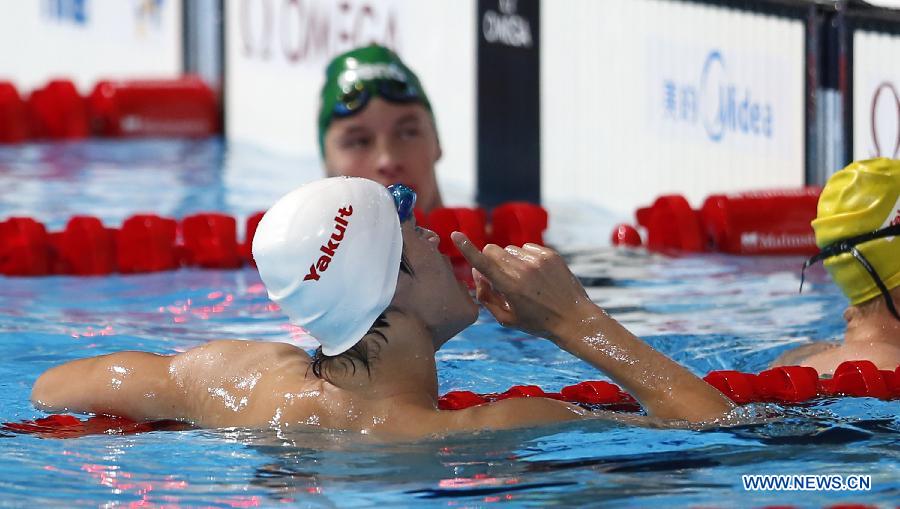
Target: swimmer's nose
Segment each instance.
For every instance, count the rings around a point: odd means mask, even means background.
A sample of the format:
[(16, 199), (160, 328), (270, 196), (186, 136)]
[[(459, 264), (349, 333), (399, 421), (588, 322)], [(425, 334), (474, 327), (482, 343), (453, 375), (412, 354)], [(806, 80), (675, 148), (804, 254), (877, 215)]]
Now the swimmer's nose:
[(378, 165), (377, 172), (379, 182), (385, 185), (389, 185), (392, 183), (397, 183), (402, 172), (402, 169), (397, 165)]
[(395, 152), (397, 151), (389, 144), (385, 144), (380, 149), (376, 161), (376, 172), (380, 181), (387, 182), (388, 185), (400, 182), (400, 180), (404, 173), (402, 163), (399, 156)]
[(437, 246), (440, 244), (440, 238), (438, 234), (431, 230), (426, 228), (422, 228), (423, 234), (426, 239), (427, 240)]

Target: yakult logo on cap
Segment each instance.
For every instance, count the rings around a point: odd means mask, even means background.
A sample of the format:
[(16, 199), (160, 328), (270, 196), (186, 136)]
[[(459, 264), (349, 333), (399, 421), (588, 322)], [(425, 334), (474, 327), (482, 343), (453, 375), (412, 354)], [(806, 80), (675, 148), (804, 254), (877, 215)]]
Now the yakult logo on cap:
[(338, 209), (337, 214), (334, 218), (335, 223), (334, 230), (327, 243), (321, 246), (320, 250), (323, 254), (316, 262), (310, 265), (309, 272), (302, 281), (312, 280), (317, 282), (321, 277), (320, 273), (324, 273), (328, 268), (340, 245), (344, 238), (346, 231), (349, 226), (349, 221), (343, 218), (353, 215), (353, 209), (352, 205), (347, 205), (346, 207)]

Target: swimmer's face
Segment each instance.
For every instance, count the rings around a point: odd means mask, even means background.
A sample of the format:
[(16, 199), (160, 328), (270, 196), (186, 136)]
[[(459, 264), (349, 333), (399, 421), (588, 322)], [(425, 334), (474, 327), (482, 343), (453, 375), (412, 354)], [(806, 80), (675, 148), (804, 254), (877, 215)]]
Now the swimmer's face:
[(363, 177), (387, 185), (402, 183), (414, 189), (418, 195), (417, 206), (427, 212), (442, 205), (435, 175), (434, 166), (441, 156), (441, 151), (431, 117), (425, 107), (417, 103), (405, 104), (392, 103), (374, 96), (361, 112), (345, 118), (334, 118), (326, 132), (324, 146), (326, 168), (329, 176), (350, 176)]
[(402, 225), (404, 253), (413, 272), (412, 276), (401, 272), (394, 301), (398, 306), (411, 312), (421, 319), (432, 334), (435, 350), (476, 320), (478, 315), (478, 306), (465, 286), (455, 278), (449, 259), (438, 251), (439, 237), (433, 231), (415, 226), (415, 219), (411, 218)]

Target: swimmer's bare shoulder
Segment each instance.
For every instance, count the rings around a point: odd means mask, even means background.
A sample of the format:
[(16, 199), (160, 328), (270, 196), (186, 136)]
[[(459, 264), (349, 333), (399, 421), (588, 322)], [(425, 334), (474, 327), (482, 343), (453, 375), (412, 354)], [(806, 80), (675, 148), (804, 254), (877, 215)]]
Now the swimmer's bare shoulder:
[(809, 357), (832, 349), (838, 348), (839, 344), (835, 342), (826, 342), (822, 341), (803, 345), (784, 352), (777, 357), (771, 364), (771, 367), (797, 365), (806, 365), (805, 362)]
[(250, 341), (223, 340), (211, 342), (171, 358), (169, 372), (175, 391), (184, 394), (185, 404), (182, 413), (193, 424), (204, 427), (224, 427), (235, 426), (262, 427), (279, 422), (284, 411), (292, 407), (297, 414), (312, 414), (318, 411), (317, 398), (311, 396), (322, 393), (324, 382), (311, 374), (311, 357), (300, 348), (288, 344)]
[(900, 347), (889, 343), (861, 341), (845, 342), (841, 344), (829, 342), (817, 342), (802, 346), (784, 353), (773, 362), (772, 366), (800, 365), (814, 368), (821, 374), (831, 374), (844, 361), (864, 359), (870, 360), (880, 369), (894, 369), (900, 362)]

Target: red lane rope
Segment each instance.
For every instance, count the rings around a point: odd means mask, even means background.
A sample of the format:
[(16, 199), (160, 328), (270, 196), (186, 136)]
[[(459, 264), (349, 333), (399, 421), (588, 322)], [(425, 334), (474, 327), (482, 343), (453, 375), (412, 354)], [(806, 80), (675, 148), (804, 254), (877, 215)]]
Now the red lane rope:
[[(114, 273), (140, 273), (173, 270), (183, 267), (196, 267), (216, 269), (235, 269), (247, 264), (254, 265), (251, 252), (252, 240), (263, 212), (258, 212), (246, 219), (246, 240), (238, 240), (236, 218), (222, 213), (205, 213), (188, 216), (179, 221), (151, 214), (130, 216), (118, 229), (105, 227), (98, 218), (91, 216), (76, 216), (71, 218), (62, 232), (49, 232), (42, 223), (27, 217), (14, 217), (0, 222), (0, 274), (9, 276), (78, 275), (102, 275)], [(464, 232), (481, 248), (489, 241), (503, 245), (531, 243), (543, 244), (543, 233), (547, 225), (547, 212), (539, 206), (522, 202), (510, 202), (493, 209), (490, 225), (483, 209), (461, 208), (438, 208), (427, 215), (417, 210), (418, 222), (434, 230), (441, 238), (440, 250), (458, 265), (465, 261), (450, 240), (450, 233), (456, 230)], [(466, 269), (459, 273), (471, 277)]]
[[(777, 367), (755, 374), (727, 370), (710, 372), (703, 379), (736, 403), (772, 402), (786, 404), (796, 404), (822, 397), (846, 396), (859, 397), (872, 397), (885, 400), (900, 399), (900, 365), (893, 371), (879, 369), (869, 360), (843, 362), (838, 367), (831, 378), (820, 378), (816, 370), (810, 367), (794, 366)], [(641, 408), (634, 399), (615, 384), (603, 381), (587, 381), (565, 387), (558, 393), (547, 393), (535, 385), (514, 386), (504, 393), (478, 394), (468, 391), (452, 391), (439, 398), (439, 408), (447, 410), (458, 410), (489, 402), (518, 397), (544, 397), (561, 400), (580, 405), (600, 406), (623, 411), (637, 411)]]
[(716, 252), (743, 255), (782, 255), (799, 254), (808, 256), (819, 252), (810, 222), (815, 219), (820, 187), (805, 187), (794, 189), (780, 189), (709, 196), (699, 209), (694, 209), (683, 195), (666, 195), (658, 197), (652, 205), (638, 209), (635, 214), (638, 225), (644, 229), (645, 239), (634, 226), (626, 224), (617, 225), (612, 233), (612, 245), (637, 247), (644, 244), (649, 250), (663, 252)]
[(33, 435), (43, 438), (56, 438), (63, 439), (102, 434), (119, 435), (127, 435), (153, 431), (178, 431), (192, 429), (190, 425), (175, 421), (160, 421), (138, 422), (122, 417), (99, 415), (83, 420), (71, 415), (63, 414), (57, 414), (42, 418), (17, 422), (0, 424), (0, 429), (16, 433)]
[(179, 78), (169, 79), (99, 81), (88, 96), (82, 96), (72, 80), (64, 79), (53, 80), (22, 97), (12, 82), (0, 81), (0, 143), (18, 143), (34, 139), (82, 139), (92, 136), (120, 138), (129, 137), (167, 137), (192, 138), (213, 136), (221, 132), (218, 110), (219, 96), (201, 78), (193, 76), (184, 76)]

